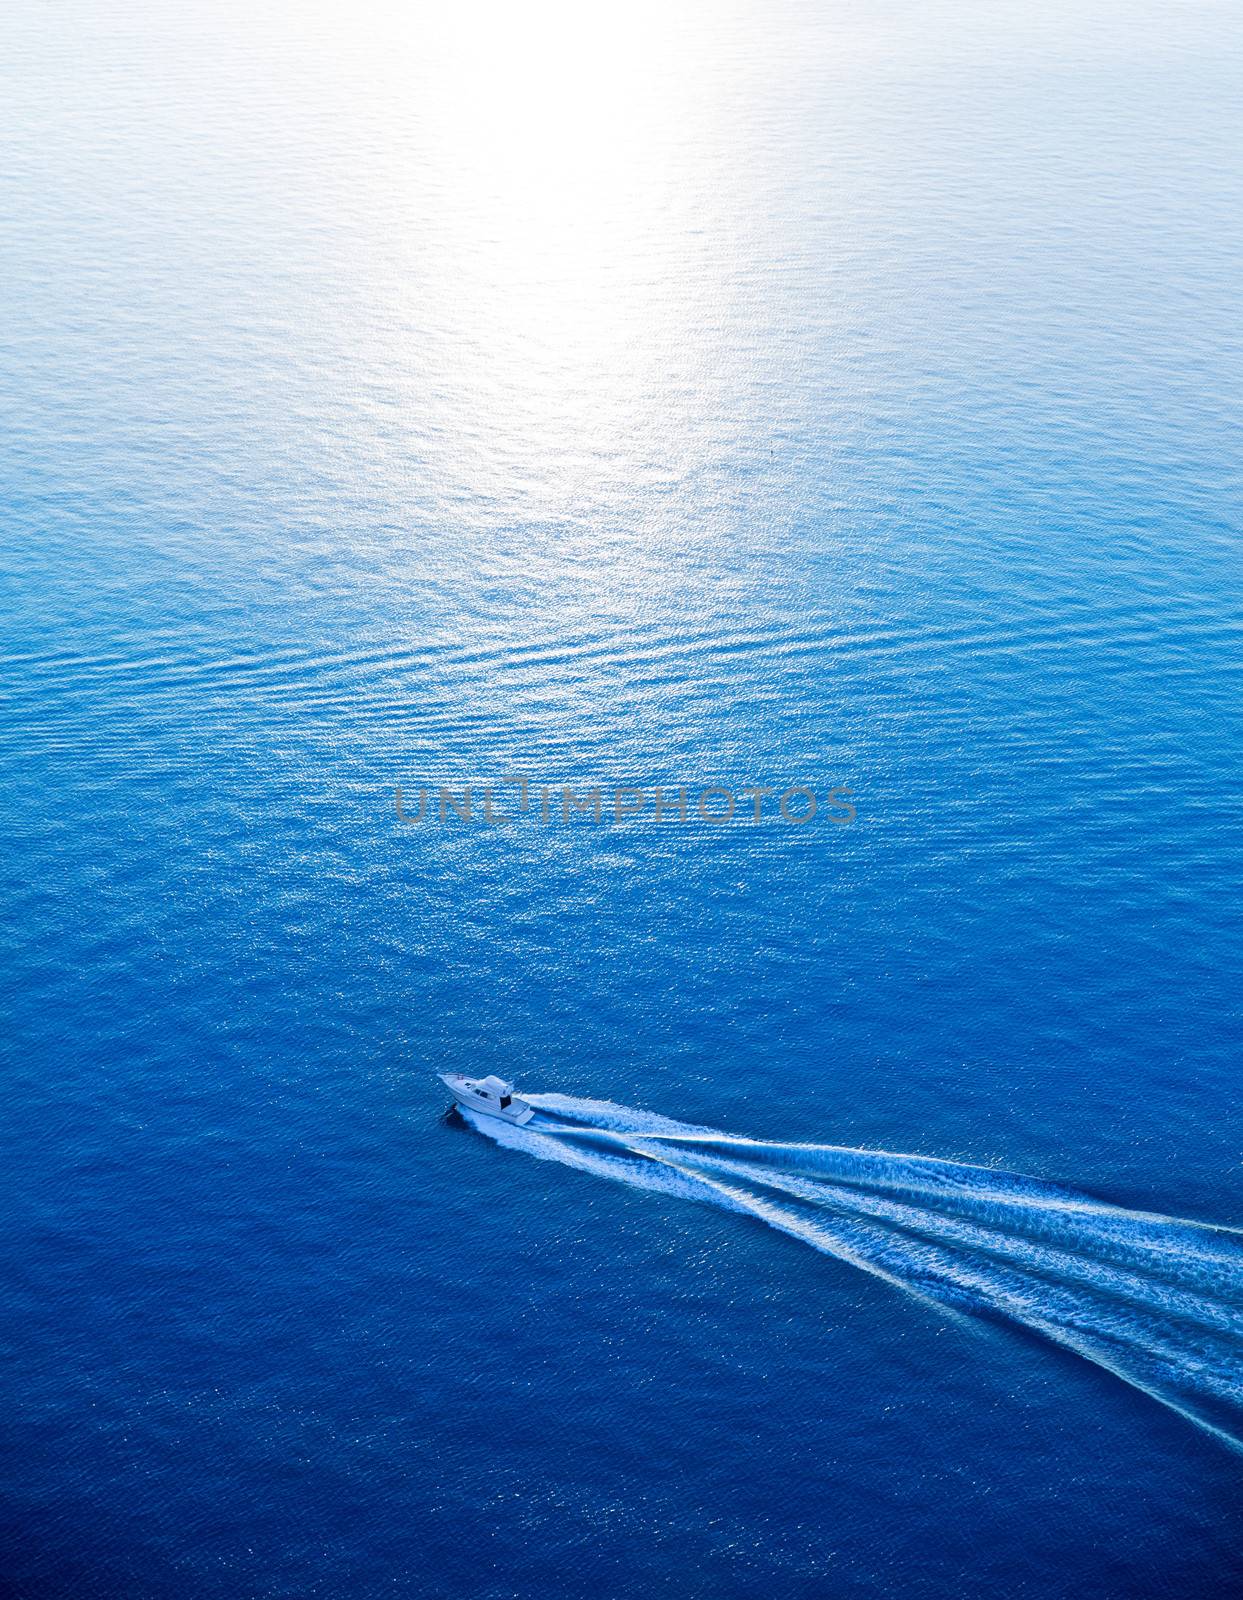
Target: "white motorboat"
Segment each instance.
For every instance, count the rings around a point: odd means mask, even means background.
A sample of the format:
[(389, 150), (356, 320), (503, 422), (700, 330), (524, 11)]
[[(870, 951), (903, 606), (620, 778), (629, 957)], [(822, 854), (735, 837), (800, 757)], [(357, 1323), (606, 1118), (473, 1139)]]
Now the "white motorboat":
[(442, 1080), (453, 1092), (458, 1108), (493, 1116), (514, 1124), (522, 1125), (530, 1121), (535, 1114), (534, 1108), (512, 1092), (512, 1085), (495, 1076), (473, 1079), (458, 1074), (446, 1073), (440, 1075)]

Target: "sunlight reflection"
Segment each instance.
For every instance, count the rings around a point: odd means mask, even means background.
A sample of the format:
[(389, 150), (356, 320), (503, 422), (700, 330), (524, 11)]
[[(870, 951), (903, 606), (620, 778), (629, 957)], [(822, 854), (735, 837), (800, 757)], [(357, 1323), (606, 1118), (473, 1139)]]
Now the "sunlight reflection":
[(418, 111), (425, 201), (412, 220), (423, 321), (452, 335), (440, 369), (460, 404), (471, 408), (472, 432), (511, 454), (516, 479), (553, 472), (561, 494), (599, 474), (611, 437), (658, 426), (669, 449), (686, 427), (668, 414), (678, 388), (703, 387), (695, 330), (715, 281), (704, 260), (713, 245), (711, 162), (701, 162), (707, 84), (695, 69), (693, 37), (653, 5), (605, 11), (561, 4), (534, 7), (476, 6), (438, 20), (423, 41), (425, 94)]

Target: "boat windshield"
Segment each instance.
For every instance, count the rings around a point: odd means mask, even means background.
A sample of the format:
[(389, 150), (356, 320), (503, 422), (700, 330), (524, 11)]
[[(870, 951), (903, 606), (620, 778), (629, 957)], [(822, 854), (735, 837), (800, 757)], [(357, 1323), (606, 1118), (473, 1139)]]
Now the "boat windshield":
[(512, 1096), (505, 1094), (500, 1097), (500, 1105), (502, 1108), (506, 1108), (511, 1104)]

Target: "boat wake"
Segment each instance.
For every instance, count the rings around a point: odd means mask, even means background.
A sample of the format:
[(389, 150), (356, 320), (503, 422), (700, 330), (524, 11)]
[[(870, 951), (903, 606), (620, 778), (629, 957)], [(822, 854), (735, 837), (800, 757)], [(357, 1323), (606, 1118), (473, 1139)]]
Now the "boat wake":
[(538, 1112), (523, 1128), (465, 1111), (471, 1125), (501, 1145), (621, 1181), (744, 1213), (941, 1307), (1019, 1323), (1111, 1371), (1237, 1449), (1243, 1450), (1243, 1233), (1188, 1220), (1116, 1207), (1035, 1178), (922, 1156), (740, 1138), (612, 1104), (552, 1094), (523, 1096)]

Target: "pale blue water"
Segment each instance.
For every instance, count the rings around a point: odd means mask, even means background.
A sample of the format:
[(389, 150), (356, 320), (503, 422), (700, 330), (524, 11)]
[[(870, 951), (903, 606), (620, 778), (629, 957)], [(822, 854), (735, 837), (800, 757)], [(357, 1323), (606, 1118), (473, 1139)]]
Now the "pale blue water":
[[(1239, 14), (1232, 8), (807, 5), (439, 10), (189, 4), (10, 8), (3, 19), (2, 363), (4, 906), (4, 1589), (20, 1597), (347, 1596), (1143, 1597), (1228, 1595), (1243, 1583), (1243, 1319), (1240, 1060), (1241, 711)], [(853, 825), (396, 822), (394, 785), (483, 782), (518, 769), (547, 784), (852, 786)], [(445, 1069), (506, 1073), (541, 1097), (538, 1123), (519, 1132), (446, 1118)]]

